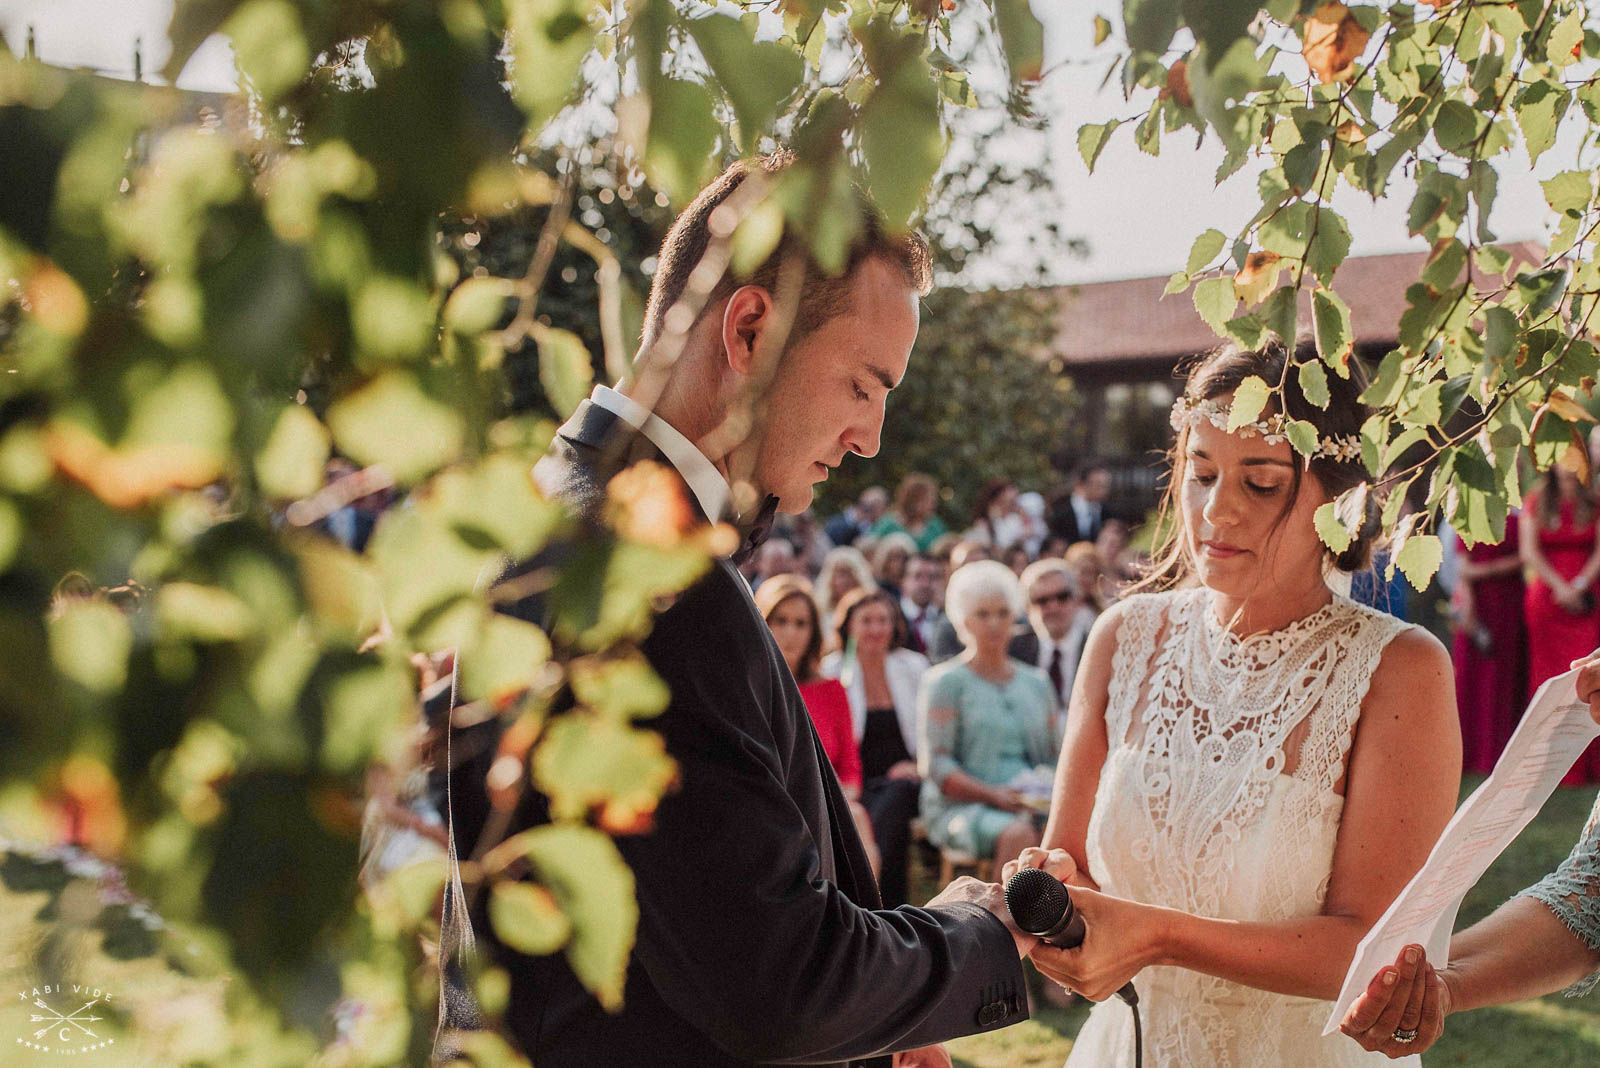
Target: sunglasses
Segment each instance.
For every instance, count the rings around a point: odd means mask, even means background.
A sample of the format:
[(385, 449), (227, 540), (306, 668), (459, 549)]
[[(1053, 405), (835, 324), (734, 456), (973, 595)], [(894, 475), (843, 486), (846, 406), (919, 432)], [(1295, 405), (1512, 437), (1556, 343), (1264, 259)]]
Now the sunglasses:
[(1043, 607), (1051, 603), (1066, 603), (1072, 601), (1074, 598), (1070, 592), (1058, 592), (1056, 593), (1046, 594), (1033, 598), (1032, 602), (1035, 606)]

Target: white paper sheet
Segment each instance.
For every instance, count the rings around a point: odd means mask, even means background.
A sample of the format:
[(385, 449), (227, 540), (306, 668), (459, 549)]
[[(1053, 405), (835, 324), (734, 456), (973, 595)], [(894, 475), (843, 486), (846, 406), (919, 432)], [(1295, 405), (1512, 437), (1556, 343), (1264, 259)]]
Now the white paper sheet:
[(1532, 820), (1586, 746), (1600, 734), (1586, 703), (1578, 702), (1574, 670), (1548, 680), (1538, 689), (1490, 776), (1461, 806), (1440, 836), (1427, 861), (1359, 945), (1323, 1034), (1335, 1032), (1350, 1007), (1380, 969), (1393, 963), (1404, 945), (1416, 943), (1425, 947), (1428, 961), (1440, 967), (1447, 960), (1449, 941), (1462, 900), (1495, 859)]

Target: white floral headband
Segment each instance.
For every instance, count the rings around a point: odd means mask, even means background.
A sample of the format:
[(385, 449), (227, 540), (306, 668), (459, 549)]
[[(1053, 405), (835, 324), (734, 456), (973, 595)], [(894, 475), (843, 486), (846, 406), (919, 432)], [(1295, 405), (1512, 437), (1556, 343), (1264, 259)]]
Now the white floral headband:
[[(1231, 405), (1216, 400), (1193, 397), (1184, 393), (1173, 405), (1170, 416), (1170, 424), (1177, 433), (1201, 421), (1207, 421), (1219, 429), (1228, 431)], [(1275, 445), (1288, 440), (1285, 430), (1286, 421), (1280, 413), (1269, 413), (1254, 421), (1240, 425), (1233, 432), (1245, 437), (1261, 436), (1266, 444)], [(1321, 438), (1314, 455), (1342, 462), (1355, 461), (1361, 459), (1361, 444), (1357, 435)]]

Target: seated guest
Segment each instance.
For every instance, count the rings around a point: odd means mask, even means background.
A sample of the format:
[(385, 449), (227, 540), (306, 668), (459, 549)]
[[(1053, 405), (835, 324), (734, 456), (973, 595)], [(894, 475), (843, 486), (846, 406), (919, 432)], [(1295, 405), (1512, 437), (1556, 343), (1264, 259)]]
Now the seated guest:
[[(979, 560), (993, 560), (995, 556), (989, 545), (981, 540), (964, 538), (951, 548), (945, 575), (952, 575), (967, 564)], [(948, 616), (948, 608), (945, 617), (938, 627), (928, 654), (930, 661), (936, 664), (952, 658), (962, 651), (962, 642)]]
[(953, 573), (947, 594), (947, 608), (966, 647), (960, 656), (929, 671), (918, 703), (922, 731), (919, 766), (923, 774), (922, 811), (931, 842), (957, 848), (983, 858), (1011, 858), (1041, 841), (1042, 809), (1014, 784), (1055, 763), (1057, 752), (1051, 729), (1055, 700), (1044, 672), (1008, 657), (1007, 646), (1024, 599), (1016, 576), (999, 562), (980, 560)]
[(999, 559), (1019, 577), (1029, 564), (1031, 560), (1026, 547), (1020, 544), (1015, 544), (1002, 550)]
[(834, 546), (844, 546), (853, 544), (870, 530), (887, 509), (889, 499), (887, 491), (882, 486), (872, 486), (862, 491), (855, 504), (849, 506), (841, 513), (830, 518), (824, 526), (824, 533)]
[(813, 587), (813, 595), (818, 605), (820, 619), (831, 620), (834, 608), (848, 592), (858, 588), (875, 589), (876, 583), (866, 558), (856, 547), (840, 546), (825, 554)]
[(913, 473), (902, 480), (896, 491), (892, 507), (868, 532), (876, 537), (897, 532), (908, 534), (916, 543), (916, 551), (925, 551), (949, 529), (936, 513), (939, 496), (939, 484), (927, 474)]
[(926, 654), (945, 616), (940, 606), (943, 565), (930, 556), (918, 553), (912, 557), (906, 567), (899, 606), (907, 625), (907, 642), (909, 649)]
[(756, 604), (796, 680), (802, 698), (813, 721), (822, 747), (841, 785), (876, 872), (878, 859), (869, 817), (859, 800), (862, 786), (862, 768), (847, 695), (838, 680), (825, 677), (819, 671), (824, 632), (808, 581), (797, 575), (781, 575), (763, 583), (755, 595)]
[(772, 537), (762, 544), (755, 554), (757, 562), (755, 574), (751, 581), (752, 589), (756, 589), (777, 576), (795, 573), (797, 569), (797, 560), (793, 545), (784, 538)]
[[(1424, 947), (1414, 944), (1403, 948), (1393, 965), (1382, 967), (1348, 1011), (1340, 1029), (1366, 1049), (1396, 1059), (1423, 1053), (1442, 1035), (1445, 1018), (1454, 1012), (1526, 1000), (1566, 988), (1570, 995), (1589, 993), (1600, 981), (1600, 804), (1598, 800), (1577, 843), (1556, 870), (1509, 900), (1488, 917), (1450, 937), (1448, 961), (1437, 967), (1426, 959)], [(1595, 721), (1600, 723), (1600, 654), (1599, 650), (1583, 661), (1575, 688)]]
[(1116, 599), (1107, 592), (1114, 589), (1114, 584), (1108, 581), (1102, 559), (1097, 548), (1090, 542), (1076, 542), (1068, 548), (1063, 559), (1076, 575), (1079, 587), (1088, 604), (1097, 614), (1104, 611)]
[(906, 568), (912, 556), (919, 552), (918, 544), (909, 536), (902, 533), (890, 533), (878, 538), (871, 554), (872, 572), (876, 584), (889, 593), (898, 602)]
[(917, 812), (919, 780), (915, 758), (917, 693), (929, 663), (924, 656), (905, 648), (904, 626), (894, 600), (882, 590), (857, 589), (846, 594), (835, 610), (834, 620), (838, 649), (823, 659), (822, 674), (839, 679), (847, 693), (864, 776), (861, 799), (869, 815), (881, 856), (880, 890), (887, 908), (907, 903), (906, 865), (911, 823)]
[(1057, 700), (1057, 709), (1063, 712), (1067, 707), (1087, 635), (1097, 615), (1082, 596), (1075, 573), (1062, 559), (1046, 558), (1031, 564), (1019, 579), (1028, 605), (1028, 626), (1013, 634), (1008, 650), (1010, 657), (1045, 671)]
[(974, 504), (972, 525), (962, 537), (985, 542), (998, 553), (1021, 541), (1025, 532), (1025, 526), (1019, 503), (1020, 491), (1014, 482), (1006, 478), (992, 478), (985, 483), (978, 495)]

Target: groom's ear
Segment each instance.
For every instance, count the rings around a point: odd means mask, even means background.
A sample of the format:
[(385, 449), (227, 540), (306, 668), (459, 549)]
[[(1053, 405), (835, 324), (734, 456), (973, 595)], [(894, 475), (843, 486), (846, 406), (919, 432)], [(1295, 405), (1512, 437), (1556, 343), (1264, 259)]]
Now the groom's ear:
[(774, 310), (774, 301), (768, 290), (761, 286), (747, 285), (736, 290), (729, 298), (723, 313), (721, 339), (729, 368), (742, 376), (753, 373), (755, 355), (763, 332), (769, 328)]

